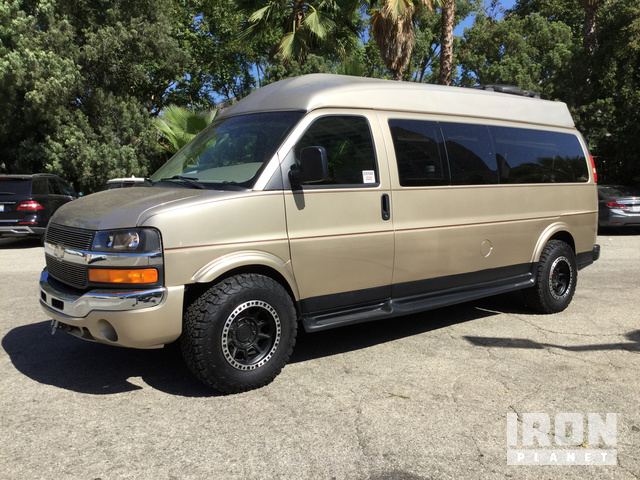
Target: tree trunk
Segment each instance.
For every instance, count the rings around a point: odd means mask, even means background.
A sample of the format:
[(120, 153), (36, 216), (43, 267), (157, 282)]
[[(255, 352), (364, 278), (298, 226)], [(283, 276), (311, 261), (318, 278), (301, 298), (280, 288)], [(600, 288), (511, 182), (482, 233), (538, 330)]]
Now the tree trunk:
[(451, 81), (453, 64), (453, 32), (455, 16), (455, 0), (444, 0), (442, 10), (441, 52), (440, 53), (440, 67), (438, 83), (444, 85), (450, 85)]
[(293, 12), (294, 34), (300, 28), (304, 19), (304, 0), (295, 0), (293, 7)]
[(598, 8), (598, 4), (594, 2), (585, 2), (584, 6), (585, 12), (585, 18), (583, 26), (583, 46), (587, 54), (591, 56), (594, 52), (596, 47), (596, 16)]

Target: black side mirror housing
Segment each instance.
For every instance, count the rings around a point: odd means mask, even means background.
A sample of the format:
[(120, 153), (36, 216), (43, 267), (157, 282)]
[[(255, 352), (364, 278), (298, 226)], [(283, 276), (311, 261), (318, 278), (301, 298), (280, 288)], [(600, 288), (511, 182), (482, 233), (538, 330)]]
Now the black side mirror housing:
[(327, 154), (325, 148), (321, 146), (311, 146), (301, 149), (299, 156), (299, 161), (290, 168), (289, 176), (292, 186), (299, 186), (305, 183), (319, 183), (328, 179), (329, 175)]

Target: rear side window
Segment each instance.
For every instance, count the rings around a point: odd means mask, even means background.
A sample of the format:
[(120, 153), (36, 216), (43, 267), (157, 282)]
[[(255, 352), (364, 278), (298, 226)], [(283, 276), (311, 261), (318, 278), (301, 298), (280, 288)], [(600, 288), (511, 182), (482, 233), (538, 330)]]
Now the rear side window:
[(376, 185), (379, 181), (373, 142), (368, 122), (363, 116), (326, 116), (316, 120), (308, 129), (295, 147), (295, 156), (299, 159), (299, 153), (303, 148), (311, 146), (320, 146), (325, 148), (328, 157), (329, 179), (320, 185), (328, 185), (357, 186), (362, 185), (371, 186)]
[(48, 186), (48, 190), (49, 194), (58, 195), (63, 195), (61, 187), (59, 183), (56, 178), (48, 177), (47, 180)]
[(45, 178), (39, 177), (35, 177), (33, 180), (33, 184), (32, 193), (35, 195), (45, 195), (48, 193), (47, 190), (47, 182)]
[(65, 180), (60, 179), (59, 181), (64, 195), (69, 196), (75, 196), (75, 192), (71, 185), (64, 181)]
[(496, 158), (494, 154), (488, 127), (483, 125), (452, 123), (440, 123), (444, 137), (451, 173), (452, 185), (468, 185), (495, 184), (499, 183)]
[(588, 168), (582, 148), (576, 136), (571, 134), (527, 129), (489, 126), (493, 137), (500, 174), (501, 183), (543, 183), (566, 182), (586, 182), (589, 178)]
[(393, 141), (398, 169), (400, 185), (405, 186), (419, 186), (444, 185), (449, 183), (448, 172), (446, 164), (443, 141), (438, 123), (429, 121), (390, 119), (389, 125)]
[(31, 194), (31, 179), (28, 179), (0, 177), (0, 195), (27, 195), (27, 196)]

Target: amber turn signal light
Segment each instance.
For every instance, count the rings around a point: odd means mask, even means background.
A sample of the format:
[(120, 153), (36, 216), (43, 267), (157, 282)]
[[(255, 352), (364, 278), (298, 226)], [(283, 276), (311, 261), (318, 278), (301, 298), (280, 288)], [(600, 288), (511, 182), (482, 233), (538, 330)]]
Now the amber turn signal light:
[(89, 268), (89, 281), (93, 283), (137, 284), (146, 284), (157, 283), (158, 279), (158, 270), (154, 268), (142, 269), (105, 269)]

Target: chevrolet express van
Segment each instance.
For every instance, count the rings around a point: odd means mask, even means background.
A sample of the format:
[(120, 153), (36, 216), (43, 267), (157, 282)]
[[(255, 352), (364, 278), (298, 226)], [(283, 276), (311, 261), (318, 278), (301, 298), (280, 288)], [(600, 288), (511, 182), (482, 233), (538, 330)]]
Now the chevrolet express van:
[(564, 311), (575, 293), (579, 269), (598, 259), (596, 174), (586, 146), (563, 103), (497, 92), (331, 75), (310, 75), (281, 81), (259, 89), (226, 111), (152, 176), (150, 188), (115, 189), (88, 196), (59, 209), (48, 226), (45, 245), (46, 267), (41, 276), (41, 304), (55, 326), (83, 339), (126, 347), (157, 348), (179, 340), (188, 366), (203, 383), (223, 392), (237, 392), (262, 386), (273, 380), (290, 357), (299, 325), (310, 332), (351, 324), (399, 316), (520, 289), (529, 306), (540, 313)]

